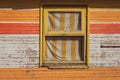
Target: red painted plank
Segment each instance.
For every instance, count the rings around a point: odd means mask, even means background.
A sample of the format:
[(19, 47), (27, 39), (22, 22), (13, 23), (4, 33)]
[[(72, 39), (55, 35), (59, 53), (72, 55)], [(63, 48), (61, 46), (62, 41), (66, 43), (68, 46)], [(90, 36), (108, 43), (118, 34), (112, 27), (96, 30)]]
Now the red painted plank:
[(105, 33), (106, 34), (113, 34), (120, 33), (120, 24), (90, 24), (90, 33), (93, 34), (100, 34), (98, 33), (103, 34)]
[(17, 24), (9, 23), (8, 24), (2, 23), (4, 24), (0, 24), (0, 34), (38, 34), (39, 32), (39, 24), (27, 24), (23, 23), (25, 24), (15, 23)]
[[(15, 23), (9, 23), (7, 24), (3, 23), (1, 24), (0, 25), (0, 34), (39, 34), (39, 24), (27, 24), (23, 23), (25, 24)], [(103, 33), (102, 34), (104, 33), (107, 34), (111, 34), (120, 33), (120, 24), (90, 24), (90, 33), (92, 34), (96, 33), (95, 34), (101, 33), (99, 34)]]

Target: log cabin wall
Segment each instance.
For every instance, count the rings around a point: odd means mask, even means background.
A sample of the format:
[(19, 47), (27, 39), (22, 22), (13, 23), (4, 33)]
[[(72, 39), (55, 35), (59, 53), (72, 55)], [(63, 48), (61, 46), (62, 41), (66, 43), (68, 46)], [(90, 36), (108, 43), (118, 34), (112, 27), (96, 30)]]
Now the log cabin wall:
[[(40, 31), (39, 27), (40, 23), (40, 3), (42, 3), (38, 0), (19, 0), (0, 0), (0, 68), (39, 68), (39, 51), (40, 53), (39, 46), (39, 35)], [(111, 0), (112, 1), (96, 0), (89, 1), (85, 0), (77, 0), (78, 4), (87, 5), (89, 9), (88, 12), (89, 16), (88, 14), (89, 21), (88, 19), (89, 35), (90, 42), (89, 45), (89, 66), (92, 67), (120, 67), (120, 58), (119, 60), (120, 54), (120, 9), (119, 0), (115, 1)], [(46, 4), (47, 4), (48, 1), (50, 4), (55, 3), (56, 0), (43, 0), (42, 2)], [(73, 1), (75, 0), (69, 0), (70, 4), (75, 2)], [(61, 0), (57, 0), (58, 3), (62, 3)], [(66, 1), (64, 0), (65, 3), (69, 2), (67, 0)]]

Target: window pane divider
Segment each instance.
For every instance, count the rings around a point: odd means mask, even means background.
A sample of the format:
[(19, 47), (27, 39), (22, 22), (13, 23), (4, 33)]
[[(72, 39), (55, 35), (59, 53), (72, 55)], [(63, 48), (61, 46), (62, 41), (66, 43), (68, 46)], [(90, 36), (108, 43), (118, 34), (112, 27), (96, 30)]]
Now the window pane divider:
[(45, 36), (85, 36), (85, 34), (83, 33), (45, 33)]

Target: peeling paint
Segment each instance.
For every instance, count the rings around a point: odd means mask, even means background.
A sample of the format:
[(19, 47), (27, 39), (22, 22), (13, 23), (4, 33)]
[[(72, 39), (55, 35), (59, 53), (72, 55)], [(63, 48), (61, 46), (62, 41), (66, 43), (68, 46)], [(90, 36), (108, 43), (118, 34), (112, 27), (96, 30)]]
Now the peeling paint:
[(120, 51), (120, 48), (118, 47), (107, 47), (101, 48), (101, 45), (108, 46), (120, 46), (120, 35), (118, 34), (91, 34), (90, 37), (90, 67), (120, 67), (120, 63), (118, 62), (120, 62), (119, 57), (120, 59), (120, 53), (119, 55)]
[(31, 68), (37, 68), (39, 67), (38, 62), (39, 64), (39, 35), (35, 34), (30, 35), (24, 34), (22, 35), (0, 35), (0, 68), (28, 68), (26, 67)]

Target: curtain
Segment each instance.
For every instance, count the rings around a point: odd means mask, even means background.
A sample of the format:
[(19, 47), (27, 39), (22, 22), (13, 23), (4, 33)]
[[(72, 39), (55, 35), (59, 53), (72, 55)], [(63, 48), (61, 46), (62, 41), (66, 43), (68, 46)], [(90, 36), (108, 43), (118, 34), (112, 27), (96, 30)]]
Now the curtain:
[(74, 13), (68, 13), (60, 12), (62, 13), (54, 12), (50, 12), (48, 15), (48, 31), (74, 31), (81, 30), (81, 19), (80, 21), (81, 17), (81, 13), (76, 13), (78, 12)]
[[(68, 37), (61, 36), (57, 37), (46, 37), (45, 40), (45, 52), (43, 56), (44, 61), (82, 61), (83, 59), (83, 37)], [(51, 31), (68, 31), (68, 32), (81, 30), (81, 13), (75, 12), (77, 13), (69, 12), (71, 13), (61, 12), (50, 12), (48, 15), (48, 29), (49, 33)]]

